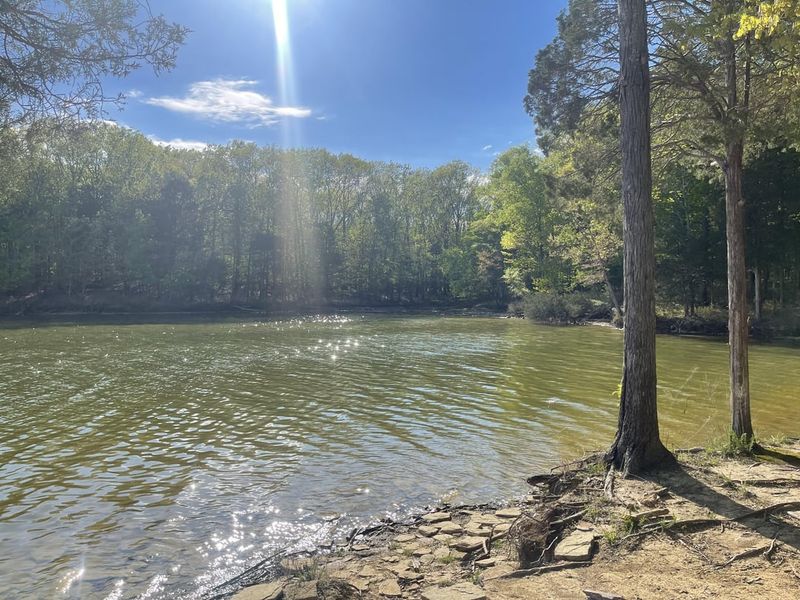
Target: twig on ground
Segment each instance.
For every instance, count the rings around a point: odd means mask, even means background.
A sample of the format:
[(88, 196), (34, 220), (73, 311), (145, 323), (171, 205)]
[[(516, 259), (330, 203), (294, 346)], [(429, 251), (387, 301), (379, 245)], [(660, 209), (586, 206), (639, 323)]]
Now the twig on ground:
[(564, 562), (545, 565), (538, 567), (517, 570), (501, 575), (495, 577), (487, 578), (486, 581), (509, 578), (517, 578), (532, 575), (538, 575), (543, 573), (581, 567), (591, 565), (592, 561), (573, 561), (571, 562)]

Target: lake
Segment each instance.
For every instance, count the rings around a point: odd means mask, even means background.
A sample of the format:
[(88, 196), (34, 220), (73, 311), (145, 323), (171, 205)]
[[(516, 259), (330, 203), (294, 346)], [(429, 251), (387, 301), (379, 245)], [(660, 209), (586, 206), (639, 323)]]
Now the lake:
[[(4, 598), (166, 598), (195, 596), (283, 546), (309, 546), (383, 516), (401, 516), (436, 501), (477, 502), (525, 493), (525, 476), (609, 444), (615, 430), (622, 332), (604, 327), (546, 327), (520, 320), (485, 317), (327, 316), (278, 321), (236, 320), (134, 324), (104, 322), (0, 327), (0, 586)], [(659, 403), (663, 439), (671, 447), (698, 445), (724, 432), (727, 425), (727, 345), (717, 340), (658, 337)], [(757, 344), (750, 349), (754, 424), (759, 435), (797, 434), (800, 349)]]

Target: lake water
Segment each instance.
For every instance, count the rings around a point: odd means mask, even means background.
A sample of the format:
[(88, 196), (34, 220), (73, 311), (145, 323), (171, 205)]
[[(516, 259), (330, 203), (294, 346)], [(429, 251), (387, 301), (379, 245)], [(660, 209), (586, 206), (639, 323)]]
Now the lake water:
[[(501, 318), (344, 316), (268, 322), (256, 321), (10, 326), (0, 328), (0, 592), (3, 598), (189, 598), (232, 576), (278, 548), (316, 543), (353, 526), (388, 515), (399, 516), (442, 498), (457, 502), (481, 501), (525, 493), (524, 476), (609, 444), (615, 429), (622, 340), (620, 331), (598, 327), (556, 328)], [(660, 336), (658, 343), (662, 436), (671, 447), (698, 445), (724, 432), (727, 422), (727, 346), (719, 341)], [(797, 434), (800, 348), (753, 346), (751, 360), (754, 423), (759, 434)]]

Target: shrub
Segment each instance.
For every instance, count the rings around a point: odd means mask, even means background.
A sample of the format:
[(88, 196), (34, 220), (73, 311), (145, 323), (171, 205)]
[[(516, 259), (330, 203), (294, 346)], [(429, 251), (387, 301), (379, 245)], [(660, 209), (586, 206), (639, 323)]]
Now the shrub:
[(540, 292), (532, 293), (525, 297), (523, 305), (525, 317), (535, 321), (554, 323), (574, 323), (587, 320), (600, 319), (610, 319), (612, 311), (610, 306), (607, 302), (594, 298), (590, 293), (581, 291), (561, 294), (552, 292)]

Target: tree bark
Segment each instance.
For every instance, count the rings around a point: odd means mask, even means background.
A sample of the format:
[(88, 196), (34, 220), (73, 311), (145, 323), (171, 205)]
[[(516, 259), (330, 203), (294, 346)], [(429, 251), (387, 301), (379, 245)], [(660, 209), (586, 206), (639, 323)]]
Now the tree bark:
[(655, 347), (655, 264), (652, 190), (649, 90), (650, 83), (645, 0), (618, 0), (620, 47), (620, 105), (622, 165), (622, 197), (624, 208), (624, 295), (625, 299), (623, 372), (617, 435), (606, 457), (609, 463), (626, 473), (643, 471), (671, 457), (660, 441), (657, 412), (656, 360)]
[(750, 408), (748, 353), (748, 329), (747, 272), (745, 262), (744, 200), (742, 190), (743, 141), (739, 140), (728, 145), (726, 162), (724, 166), (726, 197), (727, 270), (728, 284), (728, 315), (730, 366), (730, 400), (732, 420), (732, 431), (738, 436), (753, 437)]

